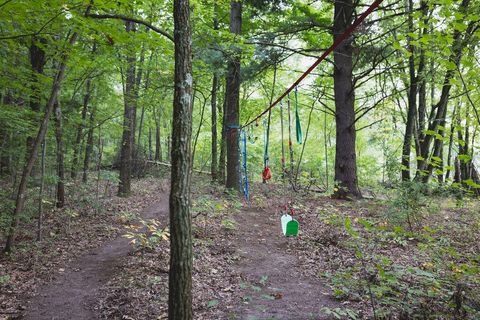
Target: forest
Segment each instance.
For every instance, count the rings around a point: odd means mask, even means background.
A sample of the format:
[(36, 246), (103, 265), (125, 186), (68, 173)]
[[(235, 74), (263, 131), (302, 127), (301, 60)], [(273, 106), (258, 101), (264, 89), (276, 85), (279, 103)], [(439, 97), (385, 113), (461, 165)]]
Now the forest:
[(480, 0), (41, 0), (0, 0), (0, 320), (85, 319), (226, 319), (265, 320), (354, 319), (480, 319), (480, 9)]

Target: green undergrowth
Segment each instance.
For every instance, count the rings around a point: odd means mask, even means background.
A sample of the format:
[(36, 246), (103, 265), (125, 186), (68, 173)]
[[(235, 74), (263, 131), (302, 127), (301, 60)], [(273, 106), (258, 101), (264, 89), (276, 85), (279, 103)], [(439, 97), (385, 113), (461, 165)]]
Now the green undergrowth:
[(479, 240), (480, 214), (476, 200), (463, 199), (461, 203), (455, 198), (441, 198), (417, 185), (409, 184), (400, 187), (387, 201), (360, 201), (353, 210), (364, 214), (352, 216), (339, 214), (319, 215), (323, 222), (333, 225), (339, 230), (343, 230), (345, 236), (340, 238), (338, 245), (345, 248), (345, 259), (350, 261), (340, 265), (336, 270), (323, 273), (337, 299), (361, 304), (368, 311), (364, 313), (353, 310), (349, 307), (328, 309), (323, 310), (337, 319), (480, 319), (480, 265)]

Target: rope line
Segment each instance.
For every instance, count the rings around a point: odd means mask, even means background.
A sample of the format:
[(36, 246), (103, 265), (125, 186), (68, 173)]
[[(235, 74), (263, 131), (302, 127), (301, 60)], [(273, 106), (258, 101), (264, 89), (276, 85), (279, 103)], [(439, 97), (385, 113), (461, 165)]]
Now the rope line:
[(241, 127), (246, 127), (250, 125), (266, 114), (270, 110), (278, 104), (282, 100), (310, 74), (331, 52), (346, 39), (350, 36), (350, 35), (366, 18), (369, 15), (381, 4), (383, 0), (375, 0), (365, 12), (358, 18), (346, 29), (344, 33), (340, 35), (328, 49), (306, 70), (285, 92), (266, 109), (260, 114), (256, 117)]

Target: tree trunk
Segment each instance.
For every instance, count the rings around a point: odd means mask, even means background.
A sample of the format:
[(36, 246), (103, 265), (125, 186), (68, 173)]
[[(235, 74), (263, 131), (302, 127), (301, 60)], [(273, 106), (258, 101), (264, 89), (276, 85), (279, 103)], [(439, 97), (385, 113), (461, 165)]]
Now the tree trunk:
[[(100, 188), (101, 172), (101, 168), (103, 152), (103, 142), (102, 137), (101, 126), (99, 126), (98, 129), (98, 145), (97, 143), (98, 152), (97, 163), (96, 168), (97, 172), (96, 191), (96, 200), (98, 204), (99, 198)], [(97, 206), (96, 213), (97, 215), (98, 213), (98, 208)]]
[(156, 107), (154, 107), (153, 112), (154, 110), (153, 114), (155, 122), (156, 129), (155, 132), (155, 161), (159, 161), (162, 162), (163, 160), (162, 154), (161, 137), (161, 131), (159, 115), (156, 115)]
[[(463, 136), (462, 131), (458, 129), (458, 140), (464, 142), (461, 144), (459, 143), (458, 155), (469, 155), (470, 153), (469, 149), (470, 149), (469, 127), (468, 114), (469, 114), (468, 110), (469, 105), (467, 105), (466, 113), (467, 117), (465, 125), (465, 136)], [(462, 182), (466, 180), (471, 179), (470, 171), (469, 169), (471, 162), (464, 160), (459, 160), (459, 164), (460, 180)], [(465, 185), (468, 190), (469, 186)]]
[[(418, 87), (418, 109), (416, 115), (416, 123), (413, 128), (415, 143), (416, 156), (421, 158), (421, 144), (424, 138), (425, 133), (424, 132), (426, 124), (427, 98), (427, 84), (426, 77), (423, 70), (426, 70), (426, 63), (425, 48), (419, 48), (419, 56), (420, 56), (418, 69), (415, 83)], [(423, 23), (427, 25), (429, 24), (429, 6), (422, 0), (420, 4), (420, 8), (424, 8), (422, 10)], [(424, 36), (432, 32), (431, 28), (424, 27), (422, 32)], [(412, 17), (413, 4), (410, 5), (412, 6), (408, 8), (409, 12), (409, 18)], [(409, 26), (410, 32), (415, 32), (411, 23), (409, 20)], [(432, 81), (432, 87), (434, 87), (434, 81)], [(410, 36), (407, 40), (411, 41)], [(411, 53), (414, 52), (412, 47)], [(432, 68), (432, 75), (434, 71)], [(409, 47), (411, 44), (409, 41)]]
[[(217, 146), (217, 94), (219, 82), (218, 75), (215, 69), (212, 80), (211, 99), (211, 173), (213, 181), (217, 180), (218, 163)], [(213, 26), (214, 30), (219, 30), (219, 24), (217, 16), (218, 14), (218, 5), (215, 1), (213, 10), (214, 12)]]
[[(354, 98), (354, 91), (352, 75), (353, 66), (352, 62), (353, 48), (351, 43), (354, 39), (350, 38), (339, 45), (334, 52), (334, 90), (336, 113), (335, 112), (336, 124), (336, 142), (335, 165), (335, 175), (336, 189), (334, 196), (338, 198), (345, 198), (349, 196), (357, 197), (361, 197), (357, 181), (355, 143), (356, 136), (355, 121)], [(352, 0), (341, 1), (335, 0), (335, 17), (333, 30), (334, 34), (334, 41), (342, 34), (351, 23), (353, 11), (353, 4)]]
[[(5, 127), (1, 127), (0, 130), (0, 142), (1, 140), (0, 149), (0, 175), (2, 175), (9, 172), (12, 173), (13, 181), (16, 181), (16, 172), (17, 170), (13, 168), (12, 164), (15, 163), (12, 159), (12, 154), (8, 147), (11, 146), (14, 141), (14, 135), (7, 131)], [(13, 103), (13, 99), (11, 91), (7, 89), (7, 92), (0, 98), (0, 103), (4, 105), (9, 105)], [(15, 183), (12, 184), (15, 186)]]
[[(82, 148), (81, 145), (82, 145), (83, 131), (86, 125), (86, 121), (87, 113), (92, 91), (91, 84), (91, 77), (87, 77), (85, 85), (85, 93), (83, 97), (83, 105), (81, 115), (81, 121), (77, 128), (73, 157), (72, 161), (71, 174), (71, 178), (75, 180), (77, 175), (79, 161)], [(91, 54), (91, 58), (95, 55), (97, 48), (96, 42), (93, 43)]]
[(169, 301), (168, 316), (169, 320), (192, 320), (192, 266), (193, 262), (192, 243), (191, 217), (190, 208), (191, 152), (192, 118), (192, 63), (190, 17), (189, 0), (174, 0), (174, 26), (175, 60), (175, 83), (173, 110), (171, 186), (170, 197), (170, 225), (171, 239), (169, 283)]
[[(145, 112), (145, 106), (142, 106), (141, 114), (138, 132), (138, 137), (137, 142), (135, 159), (138, 160), (139, 153), (141, 148), (141, 140), (144, 120)], [(136, 81), (136, 95), (135, 100), (137, 103), (139, 99), (139, 95), (142, 73), (143, 75), (143, 67), (145, 51), (145, 45), (142, 49), (142, 51), (139, 66), (140, 64), (140, 69), (137, 76)], [(150, 67), (153, 56), (153, 50), (150, 56), (149, 60), (147, 72), (145, 78), (144, 91), (148, 90), (150, 79)], [(140, 173), (142, 171), (139, 171), (139, 175)]]
[(91, 156), (93, 149), (93, 133), (94, 129), (95, 113), (95, 108), (93, 108), (90, 114), (89, 127), (89, 128), (87, 136), (87, 142), (85, 150), (85, 154), (83, 168), (83, 172), (82, 181), (83, 183), (87, 183), (88, 179), (88, 174)]
[[(27, 181), (29, 177), (36, 160), (39, 146), (43, 143), (48, 127), (48, 123), (55, 103), (57, 99), (58, 93), (65, 74), (66, 63), (68, 58), (68, 54), (64, 53), (61, 58), (61, 61), (56, 72), (52, 87), (52, 90), (45, 109), (45, 114), (32, 147), (29, 158), (23, 170), (21, 180), (19, 184), (16, 198), (15, 207), (10, 224), (6, 244), (4, 251), (9, 253), (13, 247), (15, 241), (16, 231), (19, 222), (19, 218), (23, 210), (26, 198), (25, 194), (27, 187)], [(79, 33), (74, 32), (69, 40), (70, 47), (75, 43)], [(90, 7), (86, 10), (88, 11)]]
[(87, 115), (89, 100), (90, 102), (91, 90), (91, 80), (89, 77), (86, 81), (86, 85), (85, 94), (83, 100), (83, 105), (81, 115), (81, 122), (78, 126), (77, 129), (73, 155), (71, 171), (71, 178), (75, 180), (77, 175), (78, 166), (81, 150), (81, 145), (83, 134), (83, 128), (84, 130)]
[[(417, 106), (416, 106), (418, 86), (417, 81), (417, 77), (415, 71), (415, 60), (414, 47), (411, 43), (412, 39), (408, 35), (408, 48), (410, 53), (409, 60), (409, 74), (410, 86), (408, 96), (408, 106), (407, 115), (404, 138), (402, 152), (402, 161), (401, 159), (402, 168), (401, 175), (402, 181), (410, 181), (410, 160), (411, 146), (415, 123), (415, 119), (417, 112)], [(414, 33), (413, 18), (413, 0), (408, 0), (408, 28), (410, 33)]]
[[(123, 130), (121, 151), (120, 164), (120, 181), (119, 185), (118, 196), (123, 197), (128, 197), (131, 192), (131, 178), (133, 155), (135, 132), (136, 113), (135, 100), (135, 63), (136, 61), (134, 49), (130, 48), (127, 59), (127, 68), (124, 99), (124, 113)], [(125, 24), (127, 32), (135, 32), (134, 22), (127, 21)]]
[(41, 169), (40, 182), (39, 195), (38, 210), (37, 233), (37, 241), (41, 241), (43, 237), (43, 198), (45, 182), (44, 178), (45, 176), (46, 144), (47, 140), (45, 138), (42, 144), (41, 159)]
[[(439, 134), (441, 138), (436, 138), (434, 142), (433, 154), (429, 163), (426, 171), (423, 175), (422, 180), (424, 183), (428, 182), (429, 178), (432, 174), (434, 169), (437, 168), (439, 172), (443, 172), (443, 145), (444, 147), (443, 139), (445, 134), (445, 130), (439, 130), (438, 134)], [(445, 128), (446, 122), (446, 107), (444, 113), (441, 117), (442, 117), (441, 122), (440, 120), (439, 125)], [(443, 173), (439, 173), (437, 176), (440, 183), (444, 181)], [(439, 158), (441, 161), (433, 160)]]
[[(428, 131), (438, 133), (438, 126), (441, 125), (443, 118), (447, 113), (448, 102), (450, 97), (450, 92), (452, 85), (450, 81), (454, 76), (457, 71), (454, 69), (448, 69), (444, 78), (441, 95), (439, 100), (433, 109), (437, 111), (428, 127)], [(418, 181), (425, 181), (425, 176), (428, 178), (429, 174), (425, 175), (424, 172), (427, 168), (429, 155), (430, 155), (430, 147), (435, 136), (434, 134), (426, 134), (421, 143), (421, 155), (420, 159), (417, 163), (417, 172), (415, 178)], [(462, 55), (463, 44), (468, 38), (473, 28), (473, 24), (469, 25), (465, 31), (465, 37), (462, 37), (462, 33), (456, 29), (453, 34), (452, 53), (449, 58), (449, 62), (453, 63), (457, 67), (459, 63)], [(470, 0), (463, 0), (458, 11), (464, 13), (469, 6)]]
[[(450, 179), (452, 168), (452, 158), (453, 144), (454, 140), (455, 126), (457, 114), (457, 108), (455, 107), (452, 117), (451, 125), (450, 130), (449, 142), (447, 158), (447, 170), (445, 178), (446, 182)], [(459, 111), (458, 114), (460, 113)]]
[(226, 116), (226, 101), (224, 98), (224, 101), (222, 105), (222, 122), (221, 139), (220, 152), (218, 168), (218, 180), (221, 184), (225, 184), (226, 179), (225, 175), (226, 161), (226, 149), (227, 141), (226, 143), (227, 138), (226, 121), (225, 114)]
[(64, 159), (64, 153), (63, 130), (63, 123), (61, 107), (59, 102), (57, 101), (55, 105), (55, 124), (56, 148), (57, 169), (58, 183), (57, 181), (56, 204), (56, 208), (63, 208), (65, 203), (65, 191), (64, 182), (65, 178)]
[[(201, 110), (200, 119), (199, 125), (197, 131), (195, 135), (193, 146), (192, 157), (192, 170), (194, 166), (194, 161), (195, 157), (197, 144), (198, 140), (200, 134), (204, 119), (204, 115), (206, 107), (207, 101), (208, 100), (204, 99)], [(192, 110), (193, 108), (193, 99), (192, 101)]]
[[(240, 72), (241, 52), (241, 48), (235, 48), (231, 57), (229, 58), (225, 97), (226, 101), (226, 115), (225, 113), (226, 124), (225, 122), (227, 138), (226, 140), (227, 144), (226, 150), (227, 156), (227, 166), (226, 187), (240, 191), (239, 174), (239, 156), (238, 152), (239, 132), (239, 105), (240, 83)], [(230, 1), (230, 33), (237, 35), (241, 34), (242, 22), (242, 2), (238, 1)]]
[(10, 134), (4, 128), (0, 128), (0, 142), (1, 140), (0, 149), (0, 177), (9, 172), (10, 166), (10, 158), (8, 150), (8, 148), (10, 141)]
[(151, 126), (149, 126), (148, 135), (148, 158), (151, 162), (152, 158), (152, 133)]
[[(39, 77), (43, 75), (46, 62), (46, 56), (45, 52), (42, 47), (44, 45), (47, 43), (46, 39), (44, 38), (37, 39), (36, 37), (32, 37), (32, 42), (29, 48), (29, 54), (32, 71), (32, 78), (31, 82), (32, 84), (31, 88), (32, 92), (30, 95), (30, 100), (29, 105), (31, 110), (37, 113), (40, 111), (41, 97), (41, 91), (42, 93)], [(26, 152), (25, 157), (26, 163), (33, 148), (33, 144), (35, 140), (35, 137), (29, 135), (26, 139)], [(33, 176), (33, 167), (31, 173)], [(40, 46), (36, 45), (39, 44)]]
[(172, 140), (170, 135), (167, 136), (167, 142), (166, 140), (167, 146), (167, 160), (170, 164), (171, 160), (171, 152)]
[(217, 171), (218, 167), (217, 160), (217, 100), (218, 80), (218, 76), (215, 72), (212, 79), (211, 102), (211, 170), (212, 180), (217, 180)]

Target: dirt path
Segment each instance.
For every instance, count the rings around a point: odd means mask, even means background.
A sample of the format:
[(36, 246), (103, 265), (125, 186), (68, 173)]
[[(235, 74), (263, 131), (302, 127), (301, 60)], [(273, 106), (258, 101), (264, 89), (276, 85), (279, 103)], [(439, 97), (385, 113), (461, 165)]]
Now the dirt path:
[[(125, 238), (119, 237), (114, 240), (86, 255), (80, 257), (75, 261), (57, 277), (55, 281), (39, 289), (39, 294), (30, 299), (27, 309), (23, 319), (30, 320), (61, 320), (65, 319), (78, 320), (96, 319), (95, 313), (92, 309), (98, 289), (102, 287), (117, 271), (122, 259), (134, 250)], [(165, 219), (168, 215), (168, 193), (164, 192), (159, 194), (160, 201), (149, 207), (141, 213), (144, 218), (150, 218)]]
[(238, 267), (245, 282), (241, 285), (244, 291), (243, 303), (236, 312), (237, 319), (253, 320), (268, 319), (302, 320), (315, 319), (329, 319), (320, 312), (321, 307), (334, 307), (339, 305), (329, 297), (329, 289), (318, 278), (306, 277), (301, 274), (301, 267), (294, 244), (302, 238), (286, 238), (282, 235), (280, 219), (277, 215), (269, 212), (260, 212), (244, 211), (234, 218), (238, 224), (238, 248), (241, 258)]

